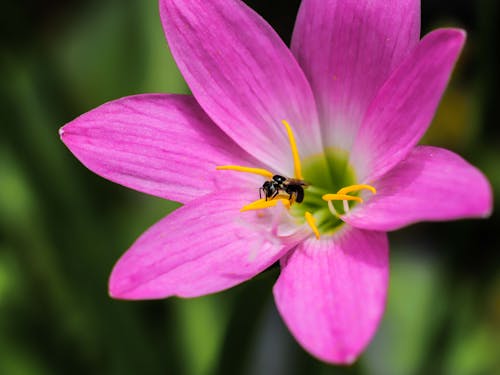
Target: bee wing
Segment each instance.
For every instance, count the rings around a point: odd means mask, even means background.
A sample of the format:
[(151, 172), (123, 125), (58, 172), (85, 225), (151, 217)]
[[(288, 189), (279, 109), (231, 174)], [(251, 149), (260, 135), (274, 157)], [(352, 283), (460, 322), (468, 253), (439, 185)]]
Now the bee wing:
[(308, 183), (303, 180), (296, 179), (290, 178), (283, 183), (283, 185), (292, 185), (307, 186), (310, 184)]

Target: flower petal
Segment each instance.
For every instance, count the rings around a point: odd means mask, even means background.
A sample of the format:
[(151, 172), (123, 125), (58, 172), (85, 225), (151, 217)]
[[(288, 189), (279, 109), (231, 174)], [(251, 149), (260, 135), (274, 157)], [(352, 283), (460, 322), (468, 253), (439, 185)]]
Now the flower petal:
[(489, 182), (481, 172), (454, 153), (444, 149), (426, 146), (418, 146), (399, 164), (375, 183), (377, 194), (371, 197), (348, 213), (343, 219), (351, 225), (361, 228), (386, 231), (400, 228), (418, 221), (427, 220), (431, 221), (456, 219), (470, 217), (485, 217), (490, 215), (492, 208), (492, 192)]
[(304, 74), (287, 47), (271, 27), (258, 15), (239, 0), (192, 0), (188, 1), (172, 0), (160, 0), (160, 13), (167, 40), (180, 70), (193, 93), (204, 110), (224, 131), (248, 152), (270, 165), (277, 172), (293, 176), (293, 163), (285, 129), (281, 122), (287, 119), (296, 134), (297, 142), (302, 157), (317, 153), (321, 150), (321, 141), (314, 97)]
[(270, 233), (269, 217), (264, 217), (254, 212), (239, 213), (240, 208), (253, 197), (252, 191), (224, 191), (210, 194), (188, 203), (154, 225), (140, 237), (116, 264), (110, 278), (109, 288), (111, 296), (122, 299), (146, 299), (163, 298), (174, 295), (184, 297), (193, 297), (224, 290), (251, 278), (277, 261), (290, 247), (295, 245), (295, 241), (282, 241)]
[[(220, 186), (227, 188), (230, 183), (241, 184), (241, 178), (248, 177), (241, 174), (233, 174), (230, 180), (224, 173), (215, 171), (215, 165), (232, 164), (244, 164), (259, 166), (255, 161), (214, 125), (197, 104), (193, 97), (181, 95), (148, 94), (127, 97), (107, 103), (81, 116), (64, 126), (60, 132), (62, 140), (81, 162), (88, 168), (97, 174), (110, 180), (142, 192), (168, 199), (185, 202), (215, 190)], [(217, 181), (224, 177), (223, 185)]]
[(350, 150), (351, 144), (368, 106), (391, 72), (418, 43), (420, 34), (420, 0), (386, 0), (382, 1), (362, 0), (303, 0), (296, 23), (292, 41), (292, 50), (306, 74), (316, 96), (326, 146)]
[(367, 345), (374, 334), (384, 310), (388, 283), (388, 241), (385, 233), (364, 231), (346, 226), (343, 231), (327, 238), (319, 240), (311, 239), (300, 245), (282, 262), (282, 272), (274, 288), (274, 296), (280, 313), (293, 335), (304, 348), (321, 360), (332, 363), (351, 363)]
[(351, 155), (351, 163), (355, 169), (360, 183), (374, 181), (394, 166), (407, 155), (420, 139), (430, 124), (450, 76), (451, 72), (465, 41), (465, 34), (462, 30), (454, 29), (439, 29), (425, 36), (413, 52), (392, 74), (377, 95), (370, 107), (357, 136)]

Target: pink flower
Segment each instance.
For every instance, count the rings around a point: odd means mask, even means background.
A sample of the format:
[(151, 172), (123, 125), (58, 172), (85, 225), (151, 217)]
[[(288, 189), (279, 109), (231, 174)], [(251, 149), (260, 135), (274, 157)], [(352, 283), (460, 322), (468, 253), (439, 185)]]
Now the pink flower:
[[(61, 129), (62, 140), (82, 163), (97, 174), (125, 186), (160, 197), (181, 202), (183, 206), (147, 230), (119, 260), (111, 274), (109, 289), (112, 297), (124, 299), (152, 299), (172, 296), (191, 297), (217, 292), (243, 282), (280, 260), (282, 270), (274, 288), (276, 306), (293, 335), (313, 356), (331, 363), (351, 363), (369, 343), (383, 314), (388, 284), (388, 244), (386, 232), (423, 220), (442, 220), (488, 216), (492, 208), (491, 189), (484, 175), (457, 155), (441, 148), (416, 145), (430, 123), (466, 36), (458, 29), (439, 29), (419, 40), (420, 8), (419, 0), (303, 0), (289, 50), (270, 26), (239, 0), (160, 0), (160, 13), (168, 44), (194, 96), (150, 94), (127, 97), (105, 104), (77, 118)], [(273, 174), (296, 179), (278, 183), (272, 179)], [(274, 190), (260, 189), (263, 199), (258, 199), (259, 190), (267, 180)], [(300, 189), (304, 190), (304, 201), (300, 202)]]

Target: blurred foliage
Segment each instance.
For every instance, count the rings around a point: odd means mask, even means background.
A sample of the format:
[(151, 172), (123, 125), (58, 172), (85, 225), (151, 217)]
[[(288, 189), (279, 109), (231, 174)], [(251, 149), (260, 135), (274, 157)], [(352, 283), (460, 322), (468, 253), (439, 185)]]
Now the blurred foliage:
[[(165, 43), (157, 12), (157, 0), (75, 0), (62, 2), (25, 0), (3, 4), (0, 22), (2, 29), (0, 107), (1, 111), (0, 166), (0, 374), (280, 374), (438, 374), (471, 375), (500, 373), (500, 300), (498, 208), (489, 220), (416, 225), (391, 235), (391, 282), (387, 312), (375, 340), (353, 367), (331, 367), (314, 360), (295, 343), (281, 321), (272, 302), (271, 287), (279, 272), (273, 269), (232, 290), (198, 299), (132, 302), (114, 301), (107, 296), (107, 278), (114, 262), (142, 231), (178, 205), (122, 188), (91, 174), (67, 151), (57, 136), (57, 129), (80, 114), (108, 100), (140, 92), (188, 92)], [(423, 30), (452, 25), (466, 28), (469, 41), (425, 143), (448, 147), (460, 153), (489, 175), (497, 197), (500, 189), (499, 64), (499, 4), (496, 0), (464, 1), (423, 1)], [(299, 1), (274, 1), (256, 0), (247, 2), (265, 17), (288, 43)]]

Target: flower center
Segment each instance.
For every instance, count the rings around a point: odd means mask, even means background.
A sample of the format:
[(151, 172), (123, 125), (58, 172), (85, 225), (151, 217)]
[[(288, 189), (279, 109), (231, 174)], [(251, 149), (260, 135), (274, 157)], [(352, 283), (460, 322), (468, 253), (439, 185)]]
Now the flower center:
[(229, 170), (257, 174), (267, 178), (259, 190), (260, 199), (245, 205), (240, 211), (260, 210), (273, 207), (280, 203), (295, 217), (302, 217), (318, 240), (321, 234), (327, 234), (333, 233), (343, 224), (342, 215), (348, 212), (355, 204), (362, 203), (363, 199), (355, 194), (362, 190), (368, 190), (375, 195), (376, 190), (373, 186), (356, 184), (353, 170), (348, 166), (346, 153), (329, 150), (323, 155), (315, 156), (305, 160), (304, 167), (305, 180), (302, 171), (302, 166), (292, 129), (286, 120), (281, 121), (286, 129), (294, 163), (294, 177), (288, 177), (275, 174), (265, 169), (242, 166), (229, 165), (216, 167), (217, 170)]

